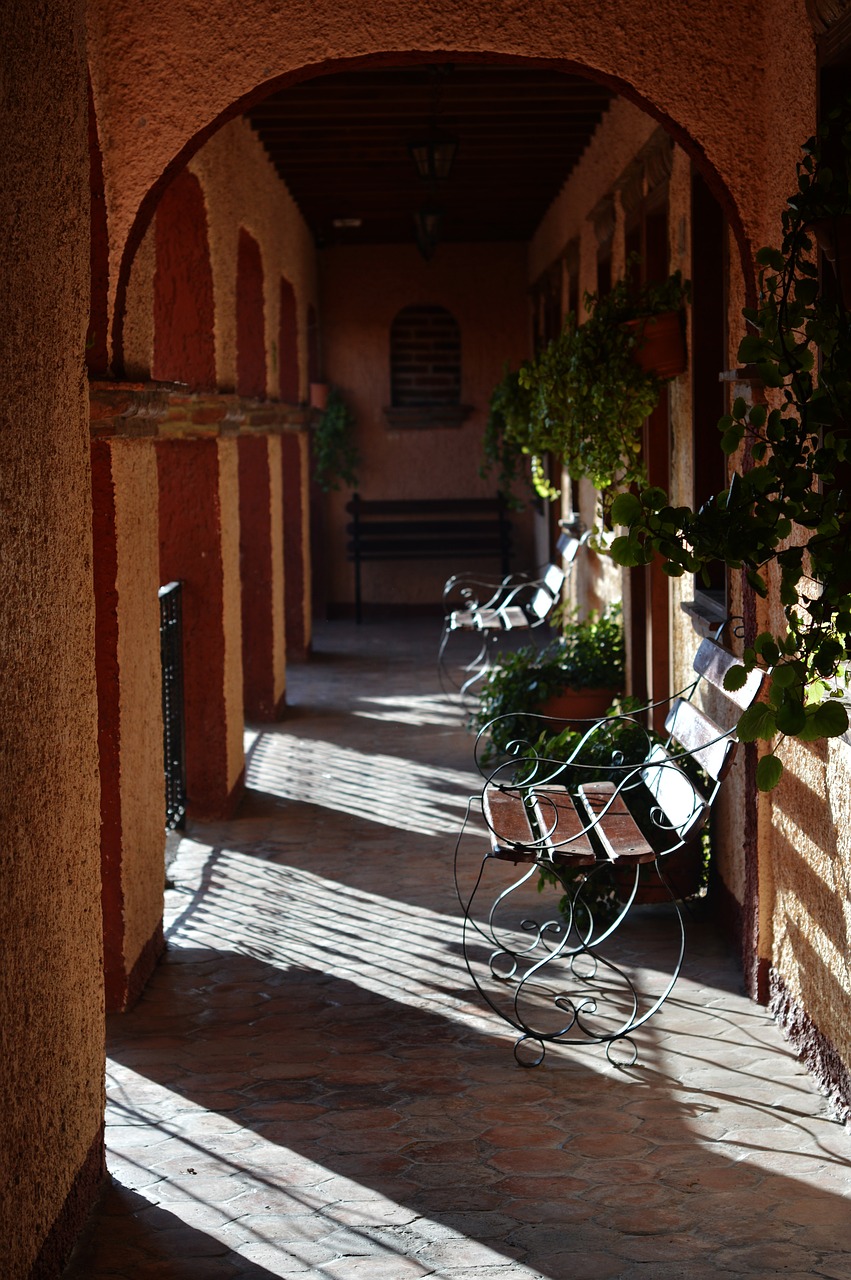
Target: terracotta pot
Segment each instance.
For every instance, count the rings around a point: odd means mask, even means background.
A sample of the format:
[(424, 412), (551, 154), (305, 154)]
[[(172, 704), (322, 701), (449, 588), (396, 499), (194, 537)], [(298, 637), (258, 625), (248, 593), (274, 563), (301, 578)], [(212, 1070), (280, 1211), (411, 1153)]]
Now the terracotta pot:
[(309, 403), (312, 408), (324, 411), (327, 407), (328, 401), (329, 387), (327, 383), (317, 382), (313, 382), (309, 384)]
[(684, 373), (687, 367), (687, 353), (681, 312), (674, 311), (627, 322), (626, 327), (637, 334), (637, 343), (633, 353), (633, 358), (645, 372), (652, 373), (663, 382)]
[(550, 697), (539, 710), (541, 714), (558, 718), (566, 726), (578, 720), (597, 720), (605, 714), (618, 694), (619, 690), (608, 688), (568, 689)]

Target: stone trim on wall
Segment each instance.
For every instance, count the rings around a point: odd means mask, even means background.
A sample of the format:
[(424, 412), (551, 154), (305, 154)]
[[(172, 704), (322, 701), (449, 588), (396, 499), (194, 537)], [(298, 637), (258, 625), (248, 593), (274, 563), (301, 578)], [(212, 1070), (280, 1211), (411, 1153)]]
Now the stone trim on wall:
[(250, 433), (260, 430), (275, 432), (306, 430), (313, 420), (312, 411), (306, 407), (277, 401), (257, 400), (229, 393), (193, 393), (174, 383), (91, 381), (89, 385), (90, 407), (90, 428), (92, 437), (182, 437), (192, 435), (233, 436), (243, 430)]
[(770, 992), (769, 1008), (791, 1045), (828, 1100), (832, 1115), (839, 1121), (846, 1121), (851, 1115), (851, 1074), (831, 1041), (823, 1034), (806, 1013), (795, 1001), (779, 974), (772, 969), (769, 976)]

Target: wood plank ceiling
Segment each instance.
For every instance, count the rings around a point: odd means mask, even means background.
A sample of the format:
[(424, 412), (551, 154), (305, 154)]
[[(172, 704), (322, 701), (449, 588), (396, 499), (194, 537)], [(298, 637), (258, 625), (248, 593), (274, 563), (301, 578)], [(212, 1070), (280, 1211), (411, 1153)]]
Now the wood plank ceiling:
[[(441, 239), (454, 242), (528, 240), (575, 165), (609, 105), (612, 92), (581, 77), (549, 71), (470, 64), (376, 68), (321, 77), (290, 87), (257, 104), (246, 114), (320, 245), (413, 242), (415, 212), (433, 201), (443, 212)], [(407, 146), (427, 135), (430, 126), (455, 137), (459, 142), (450, 178), (430, 188), (417, 174)], [(341, 221), (361, 221), (357, 226), (334, 226)]]

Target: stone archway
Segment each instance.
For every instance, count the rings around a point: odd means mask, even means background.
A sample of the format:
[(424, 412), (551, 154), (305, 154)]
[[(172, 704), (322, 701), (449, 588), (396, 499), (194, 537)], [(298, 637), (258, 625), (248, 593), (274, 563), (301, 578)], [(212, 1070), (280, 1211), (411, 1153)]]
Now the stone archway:
[[(114, 365), (121, 366), (123, 309), (130, 264), (164, 185), (218, 127), (269, 93), (302, 79), (367, 64), (434, 61), (434, 57), (523, 63), (578, 72), (607, 83), (658, 119), (688, 152), (726, 209), (748, 272), (749, 243), (762, 240), (784, 198), (785, 174), (791, 172), (797, 142), (811, 127), (815, 102), (814, 51), (805, 13), (772, 48), (772, 81), (767, 80), (758, 38), (742, 41), (742, 31), (775, 22), (767, 3), (757, 13), (742, 0), (732, 0), (723, 10), (651, 11), (631, 0), (565, 8), (553, 0), (537, 7), (533, 18), (486, 0), (433, 13), (370, 6), (361, 0), (343, 10), (325, 0), (299, 16), (263, 0), (243, 6), (237, 16), (224, 0), (213, 0), (200, 29), (189, 7), (171, 6), (167, 22), (154, 22), (130, 3), (110, 5), (101, 0), (89, 12), (89, 42), (97, 116), (109, 121), (105, 182), (111, 231), (111, 303)], [(747, 112), (738, 98), (747, 85)], [(120, 63), (122, 76), (110, 73)]]

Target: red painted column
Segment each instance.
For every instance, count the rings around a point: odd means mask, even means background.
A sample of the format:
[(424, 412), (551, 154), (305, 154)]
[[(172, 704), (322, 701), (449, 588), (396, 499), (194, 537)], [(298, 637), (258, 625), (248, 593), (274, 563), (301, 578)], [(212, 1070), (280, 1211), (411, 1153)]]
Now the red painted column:
[[(243, 436), (238, 439), (243, 678), (245, 715), (248, 720), (273, 721), (279, 718), (285, 701), (283, 690), (277, 688), (276, 671), (274, 599), (275, 577), (283, 572), (283, 565), (274, 566), (273, 559), (271, 484), (269, 460), (269, 442), (266, 436)], [(278, 642), (282, 645), (283, 637), (279, 635)]]
[(238, 521), (238, 507), (223, 514), (218, 438), (159, 439), (157, 447), (160, 518), (160, 571), (163, 584), (175, 579), (183, 582), (184, 663), (188, 815), (200, 819), (213, 819), (232, 815), (244, 788), (244, 773), (229, 765), (229, 736), (235, 727), (230, 720), (242, 720), (241, 687), (237, 706), (228, 665), (226, 636), (234, 631), (230, 610), (239, 610), (239, 601), (230, 599), (225, 560), (226, 520)]
[(285, 432), (281, 437), (283, 496), (285, 601), (286, 652), (289, 660), (305, 660), (310, 648), (310, 567), (308, 525), (308, 491), (307, 478), (308, 438), (305, 433)]
[(95, 647), (98, 712), (98, 737), (101, 825), (101, 895), (103, 920), (104, 970), (106, 1008), (113, 1011), (124, 1007), (123, 913), (124, 904), (121, 874), (120, 721), (120, 691), (118, 657), (118, 619), (116, 511), (109, 442), (94, 440), (92, 444), (93, 568), (95, 602)]

